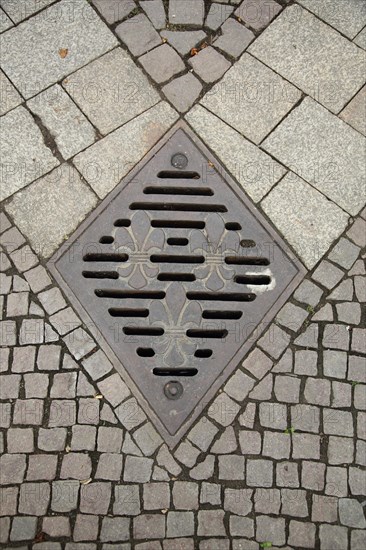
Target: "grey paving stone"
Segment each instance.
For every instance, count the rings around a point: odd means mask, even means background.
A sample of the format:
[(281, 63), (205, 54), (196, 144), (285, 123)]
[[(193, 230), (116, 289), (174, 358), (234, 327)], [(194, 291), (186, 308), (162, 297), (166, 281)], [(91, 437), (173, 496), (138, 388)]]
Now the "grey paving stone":
[(261, 401), (267, 400), (271, 399), (272, 395), (273, 385), (273, 378), (272, 374), (268, 374), (249, 394), (249, 398)]
[(95, 475), (96, 479), (100, 479), (109, 480), (119, 481), (121, 477), (123, 461), (123, 458), (121, 454), (109, 453), (104, 453), (99, 456), (97, 470)]
[(359, 302), (366, 302), (366, 277), (355, 276), (357, 277), (354, 278), (355, 290), (356, 296)]
[(299, 401), (300, 389), (300, 384), (301, 380), (293, 376), (276, 376), (275, 380), (274, 391), (277, 400), (288, 403), (296, 403)]
[(204, 11), (205, 12), (204, 0), (170, 0), (169, 5), (169, 23), (177, 25), (203, 26)]
[(5, 487), (0, 489), (0, 494), (2, 501), (2, 515), (7, 516), (12, 516), (16, 515), (17, 506), (18, 492), (19, 491), (18, 487)]
[(140, 2), (140, 5), (143, 9), (151, 21), (153, 25), (156, 29), (161, 29), (165, 27), (166, 23), (166, 17), (164, 5), (162, 0), (144, 0)]
[(161, 32), (161, 36), (182, 55), (187, 55), (191, 51), (193, 47), (197, 45), (201, 42), (206, 38), (206, 34), (202, 30), (192, 31), (184, 30), (186, 31), (175, 31), (163, 30)]
[(336, 525), (325, 525), (320, 525), (319, 532), (320, 544), (320, 548), (325, 550), (326, 548), (330, 547), (335, 550), (342, 550), (348, 546), (348, 539), (347, 528)]
[(352, 381), (361, 382), (366, 382), (365, 376), (366, 376), (365, 372), (366, 366), (366, 358), (352, 355), (349, 355), (349, 363), (348, 376), (348, 380)]
[(246, 139), (238, 132), (198, 104), (185, 116), (188, 121), (207, 144), (223, 161), (227, 167), (255, 202), (259, 201), (285, 173), (285, 169), (278, 164), (262, 151)]
[[(1, 517), (0, 520), (0, 543), (5, 543), (8, 541), (10, 528), (10, 518), (8, 517)], [(1, 20), (1, 13), (0, 15), (0, 22)]]
[(1, 243), (4, 247), (8, 253), (10, 253), (19, 248), (21, 245), (25, 243), (25, 239), (18, 229), (16, 227), (12, 227), (3, 233), (1, 239)]
[(221, 504), (221, 485), (216, 483), (210, 483), (204, 482), (201, 484), (200, 499), (200, 503), (204, 504), (219, 505)]
[(223, 392), (218, 395), (218, 396), (208, 408), (208, 416), (213, 419), (221, 425), (226, 427), (233, 423), (233, 422), (240, 410), (240, 408), (238, 404), (230, 398), (227, 394)]
[(355, 129), (364, 135), (366, 135), (366, 115), (364, 111), (364, 106), (366, 99), (366, 87), (363, 87), (362, 89), (351, 101), (343, 110), (340, 114), (340, 118), (343, 120)]
[(115, 23), (121, 20), (127, 16), (136, 8), (136, 4), (134, 0), (92, 0), (92, 2), (97, 9), (109, 24)]
[(43, 401), (38, 399), (17, 399), (14, 406), (13, 419), (13, 424), (34, 425), (40, 425), (42, 424), (44, 405)]
[(171, 480), (170, 479), (168, 472), (162, 468), (158, 466), (154, 466), (152, 476), (152, 480), (155, 481), (159, 481), (163, 482)]
[(86, 355), (94, 349), (96, 345), (93, 339), (82, 328), (78, 328), (72, 332), (67, 334), (63, 339), (70, 352), (76, 360), (82, 359)]
[(38, 348), (37, 362), (37, 366), (39, 370), (45, 370), (49, 371), (58, 370), (60, 361), (61, 348), (60, 346), (51, 344), (52, 345), (45, 345)]
[(167, 538), (184, 537), (188, 537), (193, 536), (195, 528), (194, 525), (194, 516), (193, 512), (181, 512), (169, 511), (167, 515), (167, 529), (166, 534)]
[(236, 439), (235, 433), (233, 427), (229, 425), (226, 429), (216, 442), (215, 442), (210, 451), (215, 454), (228, 454), (236, 451), (238, 445)]
[(340, 301), (352, 301), (353, 298), (354, 288), (352, 279), (346, 279), (340, 283), (330, 295), (328, 298), (329, 300)]
[(273, 432), (265, 431), (264, 434), (263, 444), (263, 448), (262, 452), (263, 456), (268, 456), (273, 458), (277, 460), (290, 457), (290, 453), (291, 443), (290, 438), (288, 434)]
[(271, 541), (272, 543), (280, 546), (284, 545), (286, 541), (285, 524), (285, 518), (274, 518), (267, 516), (257, 516), (257, 528), (256, 539), (261, 542)]
[(361, 465), (366, 466), (366, 442), (364, 441), (358, 440), (356, 443), (356, 456), (355, 460), (356, 464), (360, 464)]
[(76, 383), (77, 373), (71, 372), (69, 373), (63, 373), (55, 374), (53, 379), (53, 383), (51, 387), (50, 396), (52, 398), (71, 398), (75, 397), (76, 393)]
[[(198, 509), (198, 497), (199, 487), (198, 483), (180, 481), (176, 481), (173, 485), (172, 494), (173, 502), (175, 509), (179, 510), (193, 510)], [(164, 506), (161, 508), (169, 508), (169, 503), (168, 506)]]
[[(84, 374), (83, 372), (79, 372), (76, 392), (77, 396), (89, 397), (95, 395), (96, 391), (93, 385), (90, 384), (87, 378)], [(108, 409), (113, 419), (113, 414), (110, 409), (109, 405), (105, 403), (102, 407), (107, 407), (106, 412), (107, 416), (108, 414)]]
[[(300, 98), (300, 92), (283, 80), (270, 69), (246, 53), (244, 53), (240, 60), (232, 67), (221, 81), (203, 99), (201, 103), (210, 110), (245, 136), (256, 143), (260, 142), (268, 133), (283, 117)], [(276, 90), (276, 94), (268, 94), (269, 89)], [(257, 99), (253, 102), (253, 93)]]
[(92, 541), (96, 540), (98, 536), (99, 525), (99, 518), (96, 516), (77, 514), (74, 528), (73, 533), (73, 539), (76, 541), (85, 541), (89, 540)]
[(354, 528), (365, 529), (366, 525), (366, 521), (364, 517), (362, 504), (354, 499), (344, 498), (339, 500), (339, 515), (341, 524)]
[(17, 340), (16, 325), (15, 321), (10, 321), (6, 320), (0, 322), (0, 342), (1, 346), (15, 346)]
[(117, 26), (115, 31), (134, 56), (139, 56), (143, 54), (161, 43), (161, 38), (149, 20), (144, 14), (140, 13)]
[(48, 175), (40, 179), (22, 193), (15, 196), (7, 206), (7, 210), (35, 248), (42, 257), (49, 257), (52, 253), (77, 226), (95, 205), (97, 201), (96, 197), (81, 180), (80, 176), (74, 168), (68, 164), (64, 164)]
[(126, 518), (111, 518), (107, 517), (102, 519), (102, 527), (100, 535), (100, 541), (114, 541), (119, 542), (125, 540), (129, 540), (130, 524), (130, 519)]
[(315, 491), (323, 491), (325, 484), (325, 477), (326, 465), (323, 463), (313, 462), (307, 461), (303, 461), (302, 466), (302, 474), (301, 481), (302, 487)]
[(61, 479), (70, 479), (87, 480), (90, 476), (92, 468), (91, 461), (90, 457), (86, 454), (82, 453), (76, 453), (71, 453), (63, 455), (61, 470), (60, 475)]
[[(202, 419), (198, 421), (194, 427), (190, 430), (187, 436), (189, 440), (203, 451), (207, 451), (213, 439), (218, 432), (218, 428), (211, 422), (207, 418), (203, 417)], [(176, 454), (176, 456), (179, 461), (179, 458)]]
[[(0, 69), (0, 115), (2, 116), (12, 109), (16, 107), (22, 103), (22, 98), (16, 89), (8, 79), (4, 73)], [(4, 12), (0, 12), (0, 26), (4, 19), (2, 15)]]
[(189, 59), (189, 63), (192, 67), (194, 72), (203, 80), (208, 83), (212, 83), (221, 78), (226, 71), (230, 68), (230, 62), (225, 59), (220, 53), (210, 46), (209, 46), (199, 51), (199, 53)]
[(365, 546), (366, 540), (366, 534), (364, 530), (357, 530), (353, 529), (351, 532), (351, 548), (362, 548)]
[(365, 50), (366, 50), (366, 29), (364, 28), (356, 37), (354, 40), (355, 45), (356, 44)]
[(92, 451), (95, 450), (96, 442), (96, 427), (87, 425), (76, 425), (72, 427), (72, 437), (70, 446), (72, 451), (83, 451), (88, 450)]
[(222, 24), (226, 21), (233, 11), (234, 7), (213, 2), (211, 5), (205, 21), (205, 26), (209, 28), (210, 30), (217, 31)]
[(4, 10), (15, 23), (18, 23), (24, 19), (36, 13), (40, 10), (51, 4), (55, 0), (2, 0), (1, 5)]
[(12, 277), (1, 273), (0, 275), (1, 289), (1, 294), (8, 294), (10, 291), (12, 284)]
[(191, 107), (198, 97), (202, 90), (202, 86), (198, 79), (191, 73), (187, 73), (186, 75), (176, 78), (162, 88), (162, 90), (168, 99), (180, 113), (184, 113)]
[(366, 475), (365, 471), (360, 468), (349, 468), (349, 484), (352, 495), (362, 495), (364, 490), (365, 484), (365, 475)]
[(55, 427), (73, 426), (76, 422), (76, 405), (75, 401), (71, 400), (55, 400), (57, 399), (51, 401), (49, 412), (49, 422), (48, 424), (50, 428)]
[(252, 41), (256, 37), (253, 33), (243, 25), (239, 24), (235, 19), (231, 18), (224, 22), (221, 28), (222, 35), (214, 41), (214, 46), (235, 58), (239, 57)]
[(325, 434), (338, 435), (340, 436), (353, 437), (354, 428), (353, 427), (353, 421), (351, 412), (344, 411), (332, 409), (323, 409), (323, 429)]
[(139, 485), (115, 485), (114, 498), (113, 513), (116, 515), (128, 515), (134, 516), (140, 514), (140, 508)]
[(100, 400), (93, 398), (79, 398), (78, 417), (78, 422), (81, 424), (91, 424), (98, 425), (99, 421), (100, 413)]
[(133, 436), (136, 442), (145, 456), (151, 456), (156, 450), (163, 442), (162, 438), (160, 436), (156, 431), (151, 423), (148, 422), (134, 432)]
[(0, 254), (0, 271), (7, 271), (11, 266), (11, 264), (9, 260), (6, 255), (2, 252)]
[[(265, 150), (273, 155), (284, 164), (291, 167), (293, 171), (306, 180), (333, 201), (351, 214), (356, 215), (362, 207), (364, 203), (362, 179), (363, 175), (362, 156), (358, 151), (364, 147), (364, 137), (330, 113), (311, 98), (305, 98), (301, 105), (294, 109), (282, 124), (268, 137), (263, 145)], [(323, 135), (336, 136), (336, 140), (331, 140), (326, 148), (319, 136)], [(342, 180), (347, 186), (347, 193), (341, 193), (339, 187)], [(352, 152), (346, 152), (345, 148), (349, 143), (353, 143)], [(291, 142), (287, 139), (290, 132), (293, 137)]]
[[(356, 385), (354, 389), (354, 404), (355, 408), (365, 410), (366, 408), (366, 397), (365, 386), (363, 385)], [(349, 385), (346, 386), (349, 387)]]
[(332, 496), (341, 497), (348, 497), (348, 475), (347, 468), (344, 468), (328, 466), (327, 468), (325, 493)]
[(319, 495), (313, 495), (312, 500), (312, 521), (319, 522), (329, 523), (333, 523), (337, 521), (338, 517), (338, 499), (335, 497)]
[(333, 288), (341, 279), (343, 276), (343, 272), (332, 264), (325, 260), (318, 266), (318, 267), (313, 274), (313, 279), (315, 280), (324, 286), (329, 290)]
[(47, 517), (43, 518), (42, 527), (42, 531), (49, 535), (51, 537), (55, 538), (70, 537), (71, 533), (70, 532), (70, 520), (66, 517), (58, 516), (56, 517)]
[(139, 457), (127, 456), (125, 461), (123, 477), (124, 481), (130, 482), (141, 483), (149, 482), (151, 477), (153, 461), (152, 459)]
[(297, 489), (281, 489), (281, 501), (282, 499), (281, 515), (287, 515), (297, 517), (308, 517), (309, 512), (306, 497), (306, 491), (301, 490)]
[(52, 455), (43, 454), (39, 455), (30, 455), (28, 462), (27, 479), (32, 481), (37, 480), (47, 480), (52, 481), (56, 477), (57, 459), (57, 455)]
[(54, 481), (52, 484), (52, 490), (51, 509), (56, 512), (60, 512), (62, 513), (69, 512), (77, 508), (80, 483), (79, 481), (68, 480), (66, 481)]
[(235, 516), (230, 516), (229, 523), (230, 534), (233, 536), (239, 536), (254, 537), (254, 522), (252, 519)]
[[(307, 267), (312, 268), (324, 254), (332, 243), (344, 229), (349, 217), (333, 203), (329, 201), (303, 180), (289, 173), (281, 181), (262, 202), (262, 207), (277, 227), (293, 246)], [(302, 207), (307, 203), (307, 208)], [(266, 149), (271, 152), (270, 148)]]
[(176, 462), (168, 448), (164, 443), (160, 448), (157, 454), (156, 459), (157, 463), (162, 467), (166, 469), (170, 474), (174, 476), (178, 476), (181, 472), (181, 468), (177, 462)]
[[(174, 454), (175, 458), (179, 461), (185, 465), (190, 468), (196, 464), (198, 456), (200, 455), (201, 451), (195, 447), (188, 441), (184, 440), (178, 447)], [(212, 438), (207, 445), (206, 450), (210, 444), (212, 440)]]
[(197, 535), (206, 537), (209, 536), (226, 536), (226, 530), (224, 524), (224, 510), (202, 510), (198, 512), (198, 524)]
[(256, 455), (260, 454), (262, 445), (262, 440), (260, 432), (249, 430), (240, 430), (239, 435), (239, 439), (241, 451), (243, 455)]
[(255, 510), (255, 514), (262, 513), (269, 513), (278, 515), (280, 510), (281, 502), (280, 489), (270, 489), (260, 488), (255, 490), (254, 498)]
[(13, 26), (13, 24), (11, 20), (4, 11), (3, 11), (0, 6), (0, 32), (3, 32)]
[(318, 407), (303, 404), (299, 404), (291, 407), (291, 423), (292, 427), (298, 430), (306, 432), (319, 432), (320, 411)]
[(192, 539), (184, 538), (186, 539), (180, 538), (182, 539), (167, 539), (163, 541), (163, 546), (164, 550), (194, 550), (193, 541)]
[(349, 348), (350, 334), (345, 325), (344, 325), (334, 323), (325, 325), (323, 336), (323, 346), (328, 348), (344, 350), (348, 350)]
[(359, 325), (361, 318), (361, 307), (359, 303), (353, 302), (345, 302), (336, 304), (336, 309), (337, 313), (338, 321), (349, 324), (354, 325)]
[(20, 487), (19, 502), (18, 509), (19, 513), (36, 516), (45, 516), (50, 500), (50, 485), (47, 483), (23, 483)]
[(289, 536), (288, 541), (289, 545), (295, 547), (314, 548), (315, 543), (316, 527), (315, 525), (307, 522), (301, 522), (294, 520), (290, 520), (289, 527)]
[(60, 291), (56, 286), (50, 289), (40, 293), (38, 297), (42, 305), (48, 314), (51, 315), (64, 308), (67, 306), (66, 302), (63, 297)]
[(59, 161), (53, 155), (50, 150), (45, 144), (41, 133), (33, 118), (30, 114), (22, 105), (3, 116), (2, 123), (3, 135), (7, 134), (7, 139), (1, 141), (0, 151), (2, 158), (6, 159), (6, 173), (3, 174), (3, 183), (0, 195), (1, 200), (3, 200), (39, 177), (46, 173), (59, 164)]
[(313, 307), (316, 307), (321, 299), (323, 292), (319, 287), (310, 281), (306, 279), (301, 284), (296, 290), (294, 294), (294, 298), (298, 301), (302, 303), (307, 304)]
[[(366, 274), (366, 270), (363, 261), (359, 259), (360, 260), (357, 260), (352, 268), (348, 273), (349, 276), (358, 275), (364, 275)], [(357, 231), (356, 233), (352, 235), (352, 232), (353, 226), (357, 226), (354, 223), (350, 230), (347, 234), (350, 238), (356, 242), (355, 239), (360, 238), (364, 238), (363, 237), (362, 233)], [(361, 226), (360, 229), (366, 229), (366, 223), (365, 226)], [(363, 225), (364, 219), (363, 221), (360, 217), (359, 219)], [(366, 242), (366, 238), (365, 236), (365, 240)]]
[(274, 429), (283, 430), (287, 428), (287, 410), (286, 405), (274, 403), (265, 402), (259, 404), (259, 418), (261, 426)]
[(366, 428), (365, 430), (366, 424), (366, 413), (362, 412), (358, 412), (357, 417), (357, 434), (358, 438), (366, 440)]
[(366, 24), (366, 7), (362, 1), (355, 1), (350, 4), (346, 2), (338, 2), (334, 4), (328, 0), (300, 0), (301, 4), (321, 19), (351, 39), (355, 37)]
[(139, 60), (144, 68), (156, 82), (160, 84), (167, 81), (174, 76), (185, 70), (185, 66), (179, 55), (177, 53), (172, 47), (167, 44), (163, 44), (139, 58)]
[[(249, 51), (264, 62), (333, 112), (338, 113), (360, 88), (364, 82), (363, 74), (364, 52), (355, 46), (317, 18), (299, 6), (291, 6), (286, 9), (256, 42), (250, 46)], [(268, 44), (281, 44), (281, 48), (271, 48)], [(325, 58), (322, 53), (325, 47), (329, 54)]]
[(218, 457), (219, 467), (219, 479), (228, 480), (244, 480), (245, 476), (245, 457), (238, 455), (224, 455)]
[[(266, 373), (270, 370), (273, 364), (270, 358), (259, 349), (255, 348), (249, 355), (245, 360), (242, 365), (249, 372), (258, 379), (262, 379)], [(253, 386), (251, 379), (245, 381), (245, 386), (251, 390)], [(239, 383), (245, 380), (242, 376), (236, 380), (234, 377), (233, 383)], [(280, 336), (280, 333), (274, 335), (274, 337)], [(243, 398), (247, 396), (244, 394)], [(238, 373), (241, 371), (237, 371), (237, 375)]]
[(356, 352), (357, 353), (366, 354), (366, 330), (362, 329), (354, 328), (352, 332), (352, 342), (351, 347), (352, 351)]
[(10, 485), (24, 482), (23, 481), (26, 468), (26, 454), (3, 454), (0, 458), (0, 485)]
[(9, 365), (10, 349), (8, 348), (0, 348), (0, 372), (4, 372), (8, 371)]
[(93, 380), (97, 380), (101, 378), (111, 371), (112, 365), (104, 353), (99, 349), (97, 352), (90, 356), (81, 363)]
[(196, 465), (190, 472), (190, 478), (197, 480), (205, 480), (209, 479), (213, 476), (214, 472), (215, 464), (215, 455), (207, 455), (206, 458)]
[(94, 482), (87, 485), (82, 485), (80, 492), (80, 511), (84, 513), (96, 515), (106, 515), (108, 510), (111, 496), (111, 483), (107, 482)]
[(128, 431), (126, 431), (124, 435), (124, 441), (122, 447), (122, 452), (126, 454), (129, 454), (135, 456), (142, 456), (141, 450), (138, 447), (133, 441)]
[(351, 407), (352, 403), (352, 388), (351, 384), (347, 384), (339, 382), (332, 382), (332, 399), (331, 406), (339, 408), (347, 407)]
[(343, 437), (329, 436), (328, 453), (328, 463), (334, 465), (352, 463), (354, 459), (354, 443), (352, 439)]
[(51, 284), (51, 280), (47, 272), (43, 266), (39, 265), (34, 268), (24, 273), (24, 275), (31, 288), (34, 293), (38, 293), (43, 290)]
[(328, 256), (328, 259), (346, 269), (350, 269), (358, 257), (360, 249), (355, 245), (347, 239), (342, 237), (336, 245), (331, 251)]
[(273, 464), (270, 460), (260, 459), (247, 459), (246, 475), (247, 485), (253, 487), (271, 487), (273, 482)]
[(122, 424), (126, 429), (130, 430), (140, 425), (146, 420), (146, 416), (142, 409), (139, 406), (135, 398), (131, 398), (121, 404), (116, 410), (115, 408), (115, 413)]
[(108, 427), (104, 426), (100, 426), (98, 429), (98, 438), (97, 447), (99, 452), (120, 453), (123, 439), (123, 431), (119, 428)]
[(37, 519), (36, 517), (15, 517), (12, 523), (12, 527), (10, 535), (10, 541), (24, 541), (29, 540), (30, 542), (34, 538), (36, 533)]
[(254, 3), (250, 0), (244, 0), (240, 6), (235, 12), (235, 15), (247, 25), (257, 31), (264, 29), (281, 10), (281, 5), (273, 0), (258, 0)]
[(39, 449), (46, 451), (61, 451), (65, 449), (65, 447), (67, 432), (65, 428), (57, 428), (49, 429), (39, 428), (38, 439), (37, 445)]
[(1, 403), (0, 406), (0, 424), (1, 428), (9, 428), (9, 427), (11, 423), (11, 403)]
[[(147, 79), (131, 59), (129, 55), (120, 48), (117, 48), (65, 79), (63, 85), (83, 111), (102, 134), (107, 134), (159, 102), (159, 96), (149, 83)], [(127, 22), (122, 25), (135, 26), (131, 23)]]
[(309, 314), (307, 311), (302, 308), (288, 302), (280, 311), (276, 317), (276, 321), (281, 325), (293, 331), (293, 332), (297, 332), (301, 327), (303, 323)]
[[(98, 383), (98, 387), (103, 395), (114, 407), (118, 405), (125, 399), (130, 395), (130, 391), (119, 375), (116, 373), (103, 380)], [(108, 361), (106, 357), (105, 359), (99, 367), (99, 372), (102, 366), (106, 370)], [(92, 356), (96, 355), (100, 352), (98, 352)]]
[(62, 156), (66, 159), (70, 158), (93, 143), (97, 137), (94, 129), (90, 123), (62, 88), (58, 84), (48, 89), (27, 102), (28, 107), (39, 117), (44, 125), (51, 133)]
[(304, 396), (307, 402), (313, 404), (325, 406), (330, 406), (331, 384), (328, 380), (323, 380), (316, 378), (307, 378), (304, 391)]
[(144, 510), (155, 510), (170, 509), (170, 488), (168, 483), (163, 482), (161, 483), (148, 483), (144, 484), (143, 489), (143, 494)]
[[(160, 102), (159, 104), (123, 126), (108, 136), (96, 143), (85, 151), (77, 155), (74, 159), (75, 164), (85, 178), (96, 192), (100, 198), (104, 198), (115, 186), (120, 180), (162, 136), (176, 120), (178, 115), (166, 102)], [(90, 166), (94, 166), (94, 170), (90, 171)]]
[(278, 487), (289, 487), (296, 488), (300, 485), (299, 481), (299, 477), (298, 466), (295, 462), (278, 462), (276, 465), (276, 483)]
[(36, 346), (26, 346), (21, 348), (14, 348), (13, 355), (12, 372), (17, 373), (21, 373), (25, 372), (34, 371), (35, 365)]
[[(95, 16), (93, 9), (82, 0), (74, 0), (71, 17), (69, 9), (60, 9), (57, 5), (49, 7), (46, 12), (37, 15), (7, 33), (3, 37), (3, 47), (4, 55), (1, 67), (24, 97), (29, 98), (58, 81), (68, 74), (93, 60), (117, 45), (117, 40), (99, 17)], [(60, 55), (61, 49), (67, 50), (67, 55)], [(32, 48), (28, 47), (31, 40)]]
[(22, 272), (27, 270), (34, 266), (38, 263), (38, 259), (29, 246), (25, 244), (25, 246), (11, 253), (10, 256), (17, 269)]
[[(349, 237), (354, 243), (362, 248), (366, 246), (366, 221), (359, 217), (355, 221), (350, 228), (347, 233), (347, 237)], [(357, 274), (364, 274), (365, 270), (364, 266), (362, 262), (361, 262), (363, 269), (360, 273), (354, 273)]]
[(309, 350), (299, 350), (295, 352), (295, 365), (294, 369), (296, 374), (300, 374), (309, 376), (314, 375), (316, 376), (318, 372), (317, 364), (318, 356), (317, 352)]

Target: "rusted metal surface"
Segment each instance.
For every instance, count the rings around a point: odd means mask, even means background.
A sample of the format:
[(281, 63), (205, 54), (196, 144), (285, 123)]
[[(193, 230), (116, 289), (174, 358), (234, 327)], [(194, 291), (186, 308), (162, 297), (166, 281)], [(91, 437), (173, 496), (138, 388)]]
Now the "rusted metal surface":
[(253, 345), (278, 310), (303, 277), (304, 270), (279, 236), (203, 145), (184, 123), (180, 122), (101, 204), (62, 247), (50, 262), (51, 270), (93, 333), (162, 435), (170, 445), (174, 445)]

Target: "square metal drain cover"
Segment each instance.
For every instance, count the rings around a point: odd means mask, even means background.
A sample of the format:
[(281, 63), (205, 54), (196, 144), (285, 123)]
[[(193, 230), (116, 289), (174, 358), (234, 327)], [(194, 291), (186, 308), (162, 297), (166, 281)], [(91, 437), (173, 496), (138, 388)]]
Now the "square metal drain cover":
[(99, 206), (50, 260), (50, 269), (77, 310), (168, 444), (174, 445), (238, 364), (303, 277), (303, 268), (276, 233), (207, 149), (184, 122), (179, 122)]

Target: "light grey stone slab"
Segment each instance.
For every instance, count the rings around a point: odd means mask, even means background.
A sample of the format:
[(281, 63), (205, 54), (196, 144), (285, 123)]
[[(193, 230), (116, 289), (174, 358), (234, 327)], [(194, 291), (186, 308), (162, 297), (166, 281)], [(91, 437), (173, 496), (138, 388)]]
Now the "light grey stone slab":
[(366, 85), (360, 91), (343, 110), (340, 114), (340, 116), (343, 120), (361, 133), (366, 136), (366, 107), (365, 109), (366, 101)]
[(27, 18), (56, 1), (54, 0), (1, 0), (0, 5), (8, 15), (14, 22), (14, 23), (18, 23), (24, 19)]
[(162, 44), (162, 45), (143, 55), (139, 60), (144, 68), (156, 82), (160, 84), (167, 81), (179, 73), (185, 70), (185, 66), (181, 58), (174, 49), (168, 44)]
[(221, 26), (222, 35), (214, 41), (214, 45), (223, 51), (234, 57), (238, 57), (247, 47), (255, 37), (254, 33), (231, 17)]
[(5, 199), (17, 191), (54, 168), (60, 163), (54, 156), (49, 148), (45, 145), (42, 134), (31, 115), (23, 106), (19, 106), (18, 108), (8, 113), (2, 118), (1, 127), (0, 156), (4, 165), (0, 190), (0, 200)]
[(301, 97), (301, 92), (284, 80), (270, 69), (245, 52), (240, 60), (228, 71), (222, 80), (209, 91), (201, 102), (207, 108), (248, 138), (256, 143), (260, 143), (264, 138), (281, 120)]
[(275, 130), (263, 143), (263, 148), (341, 207), (352, 215), (357, 215), (365, 203), (365, 190), (366, 168), (364, 157), (366, 139), (312, 99), (307, 97)]
[(333, 242), (343, 231), (347, 224), (348, 216), (341, 209), (304, 181), (292, 174), (287, 174), (261, 203), (264, 210), (271, 220), (292, 246), (308, 268), (312, 268), (326, 252)]
[(0, 6), (0, 33), (5, 31), (13, 26), (13, 22), (11, 20)]
[(75, 157), (74, 163), (95, 191), (103, 199), (117, 184), (161, 137), (178, 118), (178, 114), (165, 101), (160, 103), (126, 124)]
[(204, 0), (170, 0), (169, 5), (169, 23), (176, 25), (181, 25), (202, 26), (205, 11)]
[[(10, 110), (16, 107), (21, 104), (23, 100), (22, 98), (16, 89), (8, 79), (4, 73), (0, 69), (0, 116), (4, 115)], [(1, 19), (1, 12), (0, 14), (0, 21)]]
[(203, 80), (208, 83), (212, 83), (219, 79), (230, 67), (230, 62), (216, 50), (210, 46), (201, 50), (194, 56), (189, 59), (189, 63), (192, 67), (194, 72)]
[(357, 35), (366, 24), (366, 3), (362, 0), (299, 0), (299, 3), (309, 10), (321, 19), (338, 30), (352, 40)]
[(93, 127), (84, 115), (61, 87), (57, 84), (38, 95), (27, 103), (28, 107), (41, 119), (44, 126), (50, 131), (56, 142), (58, 148), (63, 157), (67, 160), (93, 143), (96, 138), (96, 133)]
[(248, 195), (256, 202), (260, 201), (263, 196), (268, 193), (275, 183), (286, 173), (286, 169), (279, 164), (235, 130), (198, 104), (186, 115), (186, 119), (203, 140), (217, 155), (242, 186)]
[(163, 30), (160, 35), (167, 40), (169, 44), (173, 46), (181, 55), (187, 55), (193, 47), (206, 38), (206, 34), (202, 30), (192, 31), (175, 31)]
[(198, 97), (202, 89), (202, 86), (198, 79), (191, 73), (188, 73), (180, 77), (176, 78), (161, 89), (167, 97), (179, 112), (186, 112)]
[(208, 14), (205, 21), (205, 26), (211, 30), (216, 31), (227, 19), (231, 14), (234, 9), (234, 6), (225, 5), (218, 3), (212, 3)]
[(166, 21), (166, 16), (163, 1), (161, 0), (145, 0), (140, 2), (141, 6), (151, 21), (153, 25), (156, 29), (161, 29), (165, 27)]
[(355, 45), (356, 44), (365, 50), (366, 50), (366, 26), (356, 37), (354, 40)]
[(64, 87), (83, 111), (102, 134), (107, 134), (157, 103), (161, 98), (149, 83), (147, 78), (135, 64), (127, 53), (118, 48), (91, 63), (67, 78), (63, 82)]
[(83, 0), (75, 0), (71, 3), (66, 0), (59, 3), (10, 30), (1, 37), (2, 49), (2, 67), (4, 71), (25, 98), (29, 98), (116, 46), (117, 40), (91, 7)]
[(92, 2), (101, 14), (109, 24), (115, 23), (121, 20), (131, 13), (136, 7), (136, 4), (134, 0), (92, 0)]
[(268, 65), (274, 70), (332, 111), (337, 114), (360, 88), (364, 83), (365, 52), (360, 49), (312, 14), (297, 5), (287, 7), (279, 16), (249, 48), (249, 52)]
[(139, 56), (162, 43), (159, 35), (148, 18), (144, 14), (140, 13), (135, 16), (125, 21), (116, 27), (116, 33), (126, 45), (133, 55)]
[(14, 196), (6, 208), (24, 234), (26, 235), (36, 251), (43, 257), (49, 257), (52, 253), (77, 226), (91, 209), (96, 205), (97, 198), (81, 180), (80, 176), (74, 168), (68, 164), (64, 164), (45, 177), (40, 179), (25, 190)]

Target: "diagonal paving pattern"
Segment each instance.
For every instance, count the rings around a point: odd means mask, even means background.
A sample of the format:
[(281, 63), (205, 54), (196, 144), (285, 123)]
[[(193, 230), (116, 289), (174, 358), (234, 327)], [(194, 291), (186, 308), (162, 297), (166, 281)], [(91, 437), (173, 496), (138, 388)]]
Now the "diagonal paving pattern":
[[(0, 37), (2, 56), (0, 77), (1, 149), (1, 282), (0, 483), (0, 543), (5, 548), (60, 550), (248, 550), (268, 547), (285, 549), (362, 550), (366, 546), (363, 507), (365, 488), (365, 288), (365, 108), (366, 4), (361, 0), (216, 0), (0, 0)], [(309, 274), (244, 361), (177, 448), (168, 450), (132, 395), (42, 265), (82, 221), (178, 120), (182, 116), (232, 175), (269, 221), (277, 228), (309, 270)]]

